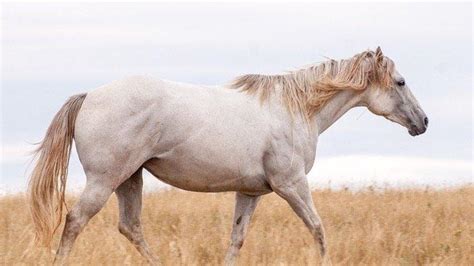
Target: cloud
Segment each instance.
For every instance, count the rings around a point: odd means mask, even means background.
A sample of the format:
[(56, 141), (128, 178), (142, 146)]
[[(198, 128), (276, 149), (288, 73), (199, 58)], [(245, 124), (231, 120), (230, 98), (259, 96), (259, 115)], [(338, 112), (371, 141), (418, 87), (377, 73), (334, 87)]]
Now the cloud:
[(24, 143), (13, 143), (9, 144), (3, 144), (1, 148), (0, 163), (1, 164), (23, 163), (29, 160), (32, 156), (33, 151), (37, 147), (32, 144)]
[[(106, 75), (124, 69), (124, 65), (149, 71), (155, 67), (180, 68), (178, 74), (209, 67), (210, 71), (221, 68), (232, 68), (247, 64), (246, 71), (279, 71), (320, 60), (325, 56), (343, 58), (380, 44), (391, 55), (421, 53), (412, 49), (421, 46), (429, 51), (447, 40), (454, 40), (461, 45), (471, 39), (464, 31), (469, 30), (466, 15), (470, 12), (463, 12), (460, 5), (431, 4), (428, 13), (426, 5), (413, 4), (386, 5), (370, 4), (370, 10), (359, 4), (337, 3), (336, 4), (302, 5), (279, 4), (271, 6), (242, 4), (227, 5), (209, 4), (196, 5), (184, 4), (111, 4), (77, 5), (43, 4), (39, 5), (9, 5), (5, 6), (3, 41), (5, 60), (10, 62), (3, 67), (8, 79), (41, 79), (53, 72), (58, 76), (88, 74)], [(456, 16), (450, 16), (448, 10), (452, 10)], [(403, 13), (403, 24), (399, 21)]]
[(439, 187), (462, 185), (471, 184), (474, 182), (472, 174), (472, 162), (469, 160), (458, 160), (417, 157), (397, 156), (363, 155), (349, 155), (345, 156), (339, 156), (317, 159), (315, 165), (312, 170), (308, 175), (310, 181), (316, 186), (326, 186), (329, 184), (333, 187), (350, 187), (355, 188), (373, 185), (393, 187), (422, 187), (426, 186)]

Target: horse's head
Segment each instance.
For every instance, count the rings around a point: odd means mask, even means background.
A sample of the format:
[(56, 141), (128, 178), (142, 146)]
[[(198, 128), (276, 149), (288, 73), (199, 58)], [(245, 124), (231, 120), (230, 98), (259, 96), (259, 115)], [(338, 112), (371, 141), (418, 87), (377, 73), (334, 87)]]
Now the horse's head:
[(383, 55), (381, 49), (377, 48), (375, 55), (377, 62), (380, 66), (381, 72), (386, 71), (387, 76), (382, 73), (379, 76), (381, 80), (368, 87), (363, 94), (362, 101), (372, 113), (382, 116), (389, 120), (397, 123), (407, 128), (410, 135), (414, 136), (422, 134), (426, 131), (428, 124), (428, 118), (407, 85), (404, 79), (396, 70), (392, 61)]

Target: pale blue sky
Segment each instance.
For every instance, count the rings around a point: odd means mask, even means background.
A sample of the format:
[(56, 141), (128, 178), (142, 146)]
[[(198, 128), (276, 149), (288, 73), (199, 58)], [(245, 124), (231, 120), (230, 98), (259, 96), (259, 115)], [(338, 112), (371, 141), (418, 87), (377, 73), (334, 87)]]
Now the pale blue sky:
[[(318, 157), (321, 161), (310, 175), (321, 184), (331, 179), (344, 184), (371, 182), (377, 180), (389, 183), (398, 178), (408, 184), (454, 184), (472, 182), (472, 9), (470, 3), (420, 3), (386, 4), (368, 3), (302, 4), (115, 4), (51, 4), (3, 4), (2, 17), (2, 160), (2, 186), (7, 189), (25, 186), (25, 167), (27, 144), (41, 140), (49, 122), (68, 96), (89, 90), (105, 83), (134, 74), (148, 74), (167, 79), (202, 84), (222, 84), (243, 73), (277, 73), (324, 60), (325, 56), (335, 58), (346, 58), (366, 49), (381, 46), (385, 54), (393, 59), (430, 119), (430, 126), (426, 134), (415, 138), (409, 136), (405, 129), (361, 109), (353, 109), (323, 135), (318, 146)], [(72, 162), (72, 179), (80, 183), (84, 179), (76, 158)], [(342, 155), (344, 167), (331, 167)]]

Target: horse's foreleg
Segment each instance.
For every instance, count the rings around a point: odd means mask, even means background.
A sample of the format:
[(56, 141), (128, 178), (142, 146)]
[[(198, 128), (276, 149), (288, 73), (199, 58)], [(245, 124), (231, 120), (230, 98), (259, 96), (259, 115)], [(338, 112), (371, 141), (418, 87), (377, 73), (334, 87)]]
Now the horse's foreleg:
[(117, 188), (115, 192), (118, 200), (119, 208), (119, 230), (137, 249), (143, 257), (145, 257), (148, 262), (153, 265), (158, 264), (158, 260), (152, 254), (143, 236), (140, 218), (142, 205), (142, 186), (143, 188), (142, 170), (140, 169)]
[(226, 255), (225, 260), (225, 265), (234, 265), (240, 249), (243, 244), (244, 238), (252, 215), (257, 205), (260, 196), (251, 196), (247, 195), (237, 192), (236, 195), (235, 212), (234, 210), (233, 226), (231, 238), (231, 242)]
[(64, 264), (68, 256), (77, 237), (89, 220), (103, 207), (113, 191), (113, 188), (104, 184), (93, 182), (88, 182), (78, 201), (67, 215), (63, 232), (59, 247), (57, 251), (54, 263), (57, 264)]
[(275, 192), (287, 201), (291, 207), (295, 212), (303, 221), (313, 236), (315, 240), (319, 245), (320, 249), (321, 256), (324, 260), (328, 259), (325, 256), (327, 248), (326, 245), (323, 224), (322, 226), (321, 220), (314, 206), (309, 187), (307, 181), (306, 177), (303, 177), (296, 182), (290, 186), (282, 186), (281, 188), (275, 189)]

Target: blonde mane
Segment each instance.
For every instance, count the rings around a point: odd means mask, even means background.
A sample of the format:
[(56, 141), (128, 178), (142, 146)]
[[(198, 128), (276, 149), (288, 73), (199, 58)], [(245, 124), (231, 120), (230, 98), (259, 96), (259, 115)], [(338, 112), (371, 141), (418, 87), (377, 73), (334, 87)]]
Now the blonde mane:
[(360, 91), (365, 89), (370, 85), (378, 85), (383, 88), (390, 88), (392, 84), (392, 75), (394, 68), (394, 64), (392, 60), (387, 57), (383, 56), (381, 49), (377, 48), (375, 52), (370, 50), (357, 54), (350, 58), (337, 61), (332, 59), (317, 65), (313, 65), (308, 68), (290, 72), (286, 74), (278, 75), (266, 75), (250, 74), (241, 76), (235, 79), (232, 84), (232, 88), (255, 95), (259, 95), (261, 102), (266, 101), (275, 90), (275, 87), (279, 85), (281, 89), (281, 96), (284, 104), (292, 115), (296, 113), (301, 113), (306, 121), (314, 114), (318, 111), (334, 96), (342, 90), (350, 89)]

